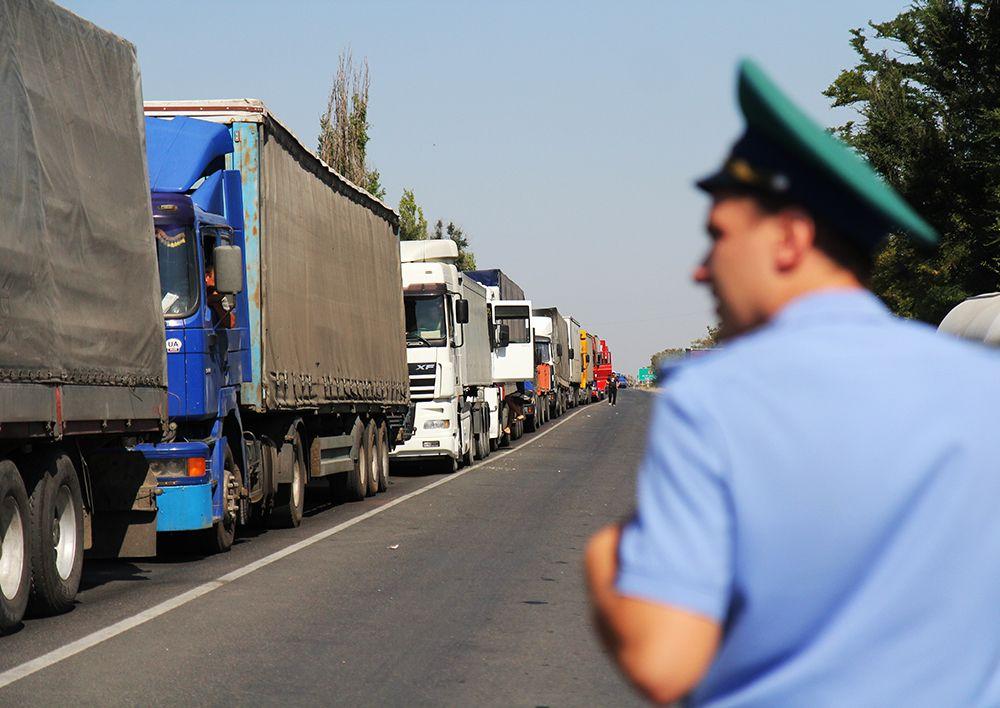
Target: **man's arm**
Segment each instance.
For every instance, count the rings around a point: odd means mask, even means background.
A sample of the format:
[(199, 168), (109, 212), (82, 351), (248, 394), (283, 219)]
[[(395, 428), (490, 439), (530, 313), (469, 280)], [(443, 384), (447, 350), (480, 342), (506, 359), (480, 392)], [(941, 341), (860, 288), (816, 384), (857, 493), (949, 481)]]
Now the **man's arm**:
[(629, 597), (619, 594), (614, 586), (618, 568), (618, 549), (621, 532), (620, 525), (612, 525), (602, 529), (590, 539), (585, 554), (586, 574), (597, 628), (603, 642), (629, 680), (648, 698), (661, 704), (680, 699), (693, 689), (709, 667), (719, 644), (722, 629), (715, 620), (664, 604)]

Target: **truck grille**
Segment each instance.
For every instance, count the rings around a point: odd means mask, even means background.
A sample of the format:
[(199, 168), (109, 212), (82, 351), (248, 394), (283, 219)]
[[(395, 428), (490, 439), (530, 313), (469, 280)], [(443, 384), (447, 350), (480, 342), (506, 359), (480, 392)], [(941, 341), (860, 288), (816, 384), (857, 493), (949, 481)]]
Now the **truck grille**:
[(408, 363), (409, 377), (410, 398), (412, 401), (431, 400), (434, 398), (435, 384), (437, 365), (434, 363)]

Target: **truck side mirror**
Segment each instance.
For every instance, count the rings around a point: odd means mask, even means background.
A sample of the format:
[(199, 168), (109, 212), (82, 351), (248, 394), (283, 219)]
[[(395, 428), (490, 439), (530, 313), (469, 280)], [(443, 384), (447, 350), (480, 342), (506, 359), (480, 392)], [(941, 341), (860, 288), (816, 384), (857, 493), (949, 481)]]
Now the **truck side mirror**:
[(458, 324), (467, 324), (469, 321), (469, 302), (465, 299), (459, 299), (455, 301), (455, 317)]
[(556, 350), (556, 356), (561, 357), (563, 353), (562, 347), (562, 343), (557, 343)]
[(571, 348), (569, 351), (569, 359), (572, 360), (575, 358), (575, 353), (573, 349)]
[(236, 294), (241, 292), (243, 288), (243, 258), (240, 246), (224, 245), (214, 247), (213, 256), (215, 268), (215, 288), (221, 294)]
[(504, 348), (508, 346), (510, 342), (510, 327), (506, 324), (500, 324), (498, 328), (499, 329), (498, 336), (498, 348)]

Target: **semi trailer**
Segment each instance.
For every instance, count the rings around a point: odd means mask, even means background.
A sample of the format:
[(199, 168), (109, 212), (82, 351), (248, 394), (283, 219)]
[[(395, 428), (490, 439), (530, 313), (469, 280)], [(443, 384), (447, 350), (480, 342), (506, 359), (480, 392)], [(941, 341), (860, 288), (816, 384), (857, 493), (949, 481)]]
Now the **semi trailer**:
[(572, 362), (575, 358), (575, 352), (571, 347), (566, 320), (555, 307), (532, 309), (532, 320), (536, 335), (535, 350), (536, 374), (534, 380), (535, 399), (537, 403), (534, 418), (527, 418), (535, 424), (529, 424), (529, 430), (537, 426), (537, 422), (559, 417), (574, 404), (576, 390), (572, 385)]
[(464, 275), (484, 286), (486, 290), (490, 325), (494, 347), (491, 356), (493, 388), (487, 393), (490, 415), (490, 444), (494, 449), (520, 437), (524, 430), (524, 423), (528, 414), (533, 414), (533, 396), (530, 389), (534, 376), (534, 349), (531, 322), (531, 301), (525, 298), (524, 290), (499, 269), (464, 271)]
[(80, 583), (85, 549), (102, 556), (147, 556), (155, 553), (157, 505), (155, 482), (135, 444), (160, 438), (166, 425), (167, 401), (164, 341), (145, 157), (140, 76), (134, 46), (48, 1), (0, 0), (0, 67), (0, 121), (6, 134), (0, 142), (0, 254), (0, 596), (0, 632), (17, 627), (30, 601), (34, 614), (54, 614), (71, 609)]
[(583, 362), (580, 352), (579, 342), (580, 338), (580, 323), (573, 317), (566, 315), (563, 319), (566, 332), (569, 351), (568, 359), (569, 369), (568, 375), (570, 388), (568, 398), (568, 407), (573, 408), (580, 404), (581, 400), (580, 383)]
[(228, 100), (146, 102), (153, 209), (169, 375), (170, 421), (166, 440), (141, 446), (158, 481), (159, 532), (198, 534), (209, 552), (228, 551), (241, 524), (299, 525), (307, 482), (328, 477), (335, 493), (353, 501), (387, 489), (390, 450), (404, 439), (409, 402), (397, 215), (382, 202), (336, 173), (306, 148), (258, 99)]

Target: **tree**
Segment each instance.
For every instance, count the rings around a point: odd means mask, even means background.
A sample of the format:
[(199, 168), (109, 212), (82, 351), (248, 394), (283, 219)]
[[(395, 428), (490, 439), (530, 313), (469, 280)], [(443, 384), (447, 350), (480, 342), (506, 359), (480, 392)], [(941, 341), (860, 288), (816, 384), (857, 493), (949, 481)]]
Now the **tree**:
[(709, 349), (718, 346), (720, 342), (719, 337), (721, 328), (721, 324), (717, 324), (712, 326), (708, 326), (706, 336), (692, 340), (687, 347), (681, 348), (667, 348), (651, 355), (650, 362), (651, 366), (654, 370), (658, 370), (663, 363), (671, 359), (683, 358), (690, 349)]
[[(859, 58), (857, 66), (842, 71), (825, 93), (836, 106), (854, 106), (863, 120), (850, 122), (836, 129), (837, 134), (864, 155), (881, 175), (942, 233), (942, 243), (934, 254), (921, 253), (905, 238), (893, 235), (877, 257), (872, 287), (897, 314), (937, 324), (953, 305), (968, 296), (998, 289), (1000, 277), (1000, 6), (994, 1), (917, 0), (895, 18), (883, 23), (868, 22), (873, 38), (863, 29), (853, 29), (851, 43)], [(873, 49), (872, 39), (883, 48)]]
[(720, 340), (719, 338), (722, 324), (718, 323), (712, 326), (707, 326), (707, 332), (706, 336), (692, 340), (689, 345), (689, 348), (696, 349), (705, 349), (712, 348), (718, 345)]
[(476, 270), (476, 262), (474, 253), (469, 248), (469, 242), (462, 228), (450, 221), (448, 223), (446, 228), (440, 218), (435, 224), (434, 235), (435, 239), (451, 238), (457, 244), (459, 255), (456, 265), (460, 271)]
[(368, 64), (366, 58), (360, 67), (355, 67), (352, 52), (348, 50), (339, 55), (338, 66), (328, 98), (327, 108), (320, 120), (320, 131), (318, 143), (318, 156), (339, 173), (354, 183), (364, 188), (379, 199), (385, 198), (385, 190), (381, 185), (379, 172), (367, 164), (366, 155), (370, 126), (368, 119), (369, 88), (370, 84)]
[(422, 209), (416, 202), (412, 189), (404, 189), (403, 194), (400, 200), (398, 209), (400, 221), (400, 227), (399, 234), (400, 240), (408, 241), (413, 240), (424, 240), (428, 238), (428, 225)]
[(651, 355), (650, 362), (651, 368), (657, 372), (663, 363), (671, 359), (675, 359), (683, 357), (686, 351), (684, 348), (668, 348)]

